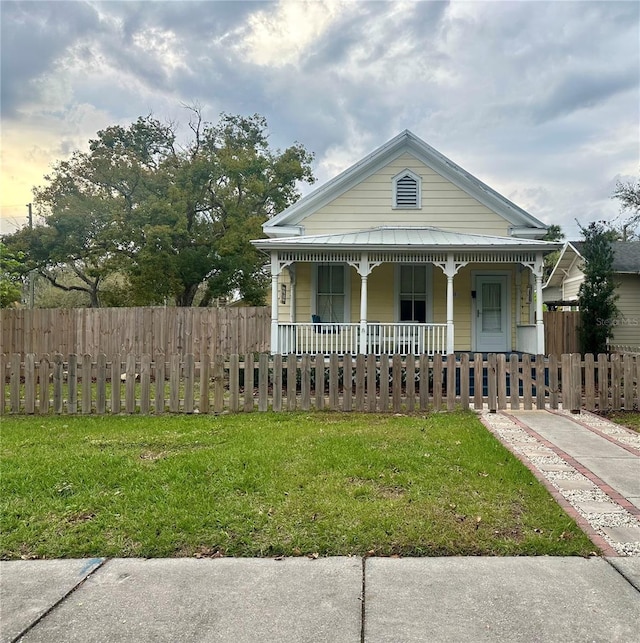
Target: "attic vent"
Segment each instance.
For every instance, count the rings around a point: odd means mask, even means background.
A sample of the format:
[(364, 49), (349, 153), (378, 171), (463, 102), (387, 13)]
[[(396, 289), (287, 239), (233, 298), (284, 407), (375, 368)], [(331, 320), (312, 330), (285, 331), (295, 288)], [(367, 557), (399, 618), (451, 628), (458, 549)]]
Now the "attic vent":
[(393, 182), (394, 186), (393, 195), (393, 207), (403, 209), (420, 208), (420, 178), (409, 170), (405, 170), (394, 178)]

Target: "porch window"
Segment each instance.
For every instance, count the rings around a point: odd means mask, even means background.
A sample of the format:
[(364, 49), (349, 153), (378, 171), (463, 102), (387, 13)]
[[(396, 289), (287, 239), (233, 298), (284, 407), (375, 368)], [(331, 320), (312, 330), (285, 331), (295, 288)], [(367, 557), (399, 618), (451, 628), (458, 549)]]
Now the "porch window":
[(316, 311), (322, 322), (331, 323), (338, 323), (345, 322), (345, 266), (340, 264), (317, 265)]
[(404, 322), (408, 322), (427, 323), (428, 284), (427, 271), (427, 266), (421, 265), (400, 265), (399, 290), (399, 321)]

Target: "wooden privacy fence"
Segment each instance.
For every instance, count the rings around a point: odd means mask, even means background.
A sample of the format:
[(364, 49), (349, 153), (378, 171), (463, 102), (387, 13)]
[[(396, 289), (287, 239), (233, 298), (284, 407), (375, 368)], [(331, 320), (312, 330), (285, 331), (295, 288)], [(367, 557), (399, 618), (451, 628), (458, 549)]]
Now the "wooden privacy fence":
[(580, 352), (579, 330), (580, 326), (580, 312), (576, 311), (544, 311), (543, 316), (545, 335), (545, 349), (547, 353), (556, 355), (569, 354)]
[(639, 407), (640, 356), (593, 355), (565, 354), (560, 359), (499, 354), (447, 356), (343, 356), (334, 355), (272, 356), (267, 353), (196, 358), (193, 354), (175, 354), (155, 362), (150, 355), (74, 355), (16, 355), (0, 355), (0, 371), (3, 375), (0, 391), (1, 413), (100, 413), (208, 413), (324, 409), (345, 411), (406, 412), (463, 408), (513, 409), (554, 408), (600, 410), (634, 409)]
[(154, 361), (161, 355), (179, 354), (210, 355), (269, 351), (270, 347), (270, 307), (238, 307), (216, 308), (140, 307), (136, 308), (20, 309), (0, 309), (1, 335), (1, 353), (37, 354), (72, 353), (93, 355), (122, 353), (149, 354)]

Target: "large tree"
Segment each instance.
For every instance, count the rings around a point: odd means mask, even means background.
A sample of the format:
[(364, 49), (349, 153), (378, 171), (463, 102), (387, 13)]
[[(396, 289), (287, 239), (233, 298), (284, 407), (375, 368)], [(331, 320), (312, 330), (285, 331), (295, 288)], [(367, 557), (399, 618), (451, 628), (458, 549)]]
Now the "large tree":
[(614, 226), (619, 233), (620, 240), (626, 241), (640, 238), (640, 180), (633, 181), (618, 181), (612, 197), (619, 200), (621, 207), (620, 223)]
[(608, 338), (613, 337), (613, 327), (618, 314), (616, 303), (617, 298), (615, 276), (613, 269), (614, 252), (611, 245), (615, 235), (603, 222), (591, 222), (586, 228), (580, 227), (584, 242), (582, 248), (584, 280), (579, 289), (578, 298), (581, 319), (580, 336), (582, 352), (596, 354), (606, 352)]
[(22, 292), (24, 272), (21, 254), (11, 252), (0, 240), (0, 308), (6, 308), (20, 301)]
[[(216, 125), (204, 121), (198, 109), (191, 109), (190, 139), (179, 145), (176, 124), (166, 125), (151, 117), (142, 117), (128, 127), (113, 126), (99, 132), (90, 143), (88, 152), (75, 152), (69, 160), (58, 163), (47, 178), (47, 184), (34, 192), (44, 223), (8, 239), (25, 251), (31, 263), (57, 287), (82, 289), (89, 293), (92, 306), (100, 305), (105, 278), (116, 271), (128, 280), (128, 304), (154, 304), (169, 300), (180, 306), (192, 306), (198, 296), (200, 305), (207, 305), (212, 298), (237, 292), (249, 303), (262, 303), (267, 282), (263, 269), (264, 260), (248, 241), (262, 236), (261, 224), (299, 198), (298, 183), (314, 181), (311, 169), (312, 155), (297, 143), (282, 151), (270, 148), (266, 120), (258, 114), (250, 117), (223, 115)], [(59, 280), (60, 270), (71, 271), (78, 277), (73, 286)]]

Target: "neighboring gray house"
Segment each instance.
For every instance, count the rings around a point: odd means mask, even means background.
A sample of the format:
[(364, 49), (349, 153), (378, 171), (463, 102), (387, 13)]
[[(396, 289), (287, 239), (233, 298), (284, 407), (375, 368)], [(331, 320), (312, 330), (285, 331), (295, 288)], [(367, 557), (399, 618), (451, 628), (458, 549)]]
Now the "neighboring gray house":
[[(613, 268), (616, 274), (618, 299), (616, 303), (621, 316), (615, 322), (613, 344), (627, 346), (640, 346), (640, 241), (613, 242), (614, 257)], [(577, 306), (578, 293), (580, 285), (584, 280), (582, 250), (584, 242), (571, 241), (566, 243), (556, 264), (543, 289), (543, 301), (550, 308), (554, 307), (563, 309)]]

